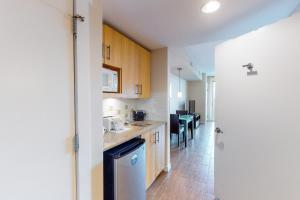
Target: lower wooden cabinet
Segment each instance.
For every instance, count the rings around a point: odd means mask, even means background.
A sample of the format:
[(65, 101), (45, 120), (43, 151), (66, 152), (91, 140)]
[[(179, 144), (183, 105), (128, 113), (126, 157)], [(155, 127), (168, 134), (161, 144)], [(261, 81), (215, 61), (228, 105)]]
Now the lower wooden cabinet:
[(146, 142), (146, 188), (147, 188), (152, 184), (156, 177), (155, 170), (156, 165), (155, 162), (156, 148), (154, 132), (150, 132), (143, 135), (143, 137)]
[(157, 177), (163, 170), (165, 165), (165, 126), (163, 125), (149, 132), (144, 134), (143, 137), (145, 139), (146, 143), (146, 188), (148, 189)]
[(157, 140), (156, 147), (156, 164), (155, 171), (156, 177), (162, 172), (165, 166), (165, 126), (160, 126), (160, 127), (156, 129)]

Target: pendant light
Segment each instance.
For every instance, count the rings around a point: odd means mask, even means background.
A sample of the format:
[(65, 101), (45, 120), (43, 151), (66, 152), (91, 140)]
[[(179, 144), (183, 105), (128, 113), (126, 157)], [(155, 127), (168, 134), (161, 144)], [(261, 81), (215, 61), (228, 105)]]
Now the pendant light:
[(182, 98), (182, 94), (181, 87), (180, 82), (181, 84), (181, 74), (182, 68), (178, 67), (180, 68), (177, 68), (179, 75), (179, 89), (177, 94), (178, 98)]

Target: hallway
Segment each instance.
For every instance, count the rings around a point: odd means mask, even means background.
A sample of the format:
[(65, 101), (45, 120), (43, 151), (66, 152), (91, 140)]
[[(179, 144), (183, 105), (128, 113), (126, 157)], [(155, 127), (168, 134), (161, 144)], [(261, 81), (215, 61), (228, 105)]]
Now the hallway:
[(189, 140), (188, 147), (184, 149), (184, 143), (181, 143), (180, 148), (177, 147), (177, 137), (174, 135), (171, 142), (171, 158), (172, 168), (170, 173), (162, 173), (158, 179), (154, 182), (147, 192), (147, 199), (150, 200), (213, 200), (214, 186), (214, 123), (207, 123), (205, 124), (201, 124), (199, 128), (195, 131), (195, 135), (193, 140)]

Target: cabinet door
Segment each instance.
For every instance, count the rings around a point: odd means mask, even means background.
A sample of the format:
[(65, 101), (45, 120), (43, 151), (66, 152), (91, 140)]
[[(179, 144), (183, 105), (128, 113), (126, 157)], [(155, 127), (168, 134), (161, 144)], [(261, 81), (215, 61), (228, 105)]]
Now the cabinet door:
[(157, 177), (160, 173), (161, 173), (165, 166), (165, 126), (160, 126), (160, 127), (156, 129), (157, 138), (156, 147), (156, 171), (155, 173)]
[(153, 131), (144, 134), (143, 137), (145, 139), (146, 143), (146, 178), (145, 183), (146, 181), (146, 188), (149, 188), (151, 184), (152, 184), (156, 177), (155, 171), (156, 169), (156, 158), (155, 160), (156, 155), (155, 134)]
[(131, 40), (127, 38), (107, 25), (103, 25), (103, 63), (110, 66), (117, 67), (122, 69), (122, 75), (121, 79), (122, 89), (122, 97), (127, 98), (149, 98), (151, 94), (151, 81), (150, 52), (142, 47)]
[(150, 56), (150, 52), (147, 50), (141, 47), (139, 47), (139, 76), (138, 87), (139, 98), (150, 98), (151, 92), (151, 75)]
[(138, 67), (138, 52), (137, 45), (132, 41), (126, 38), (125, 37), (124, 48), (124, 67), (122, 68), (123, 78), (122, 76), (123, 84), (123, 96), (127, 98), (138, 98), (137, 89), (139, 72)]
[(124, 52), (124, 41), (125, 37), (121, 34), (110, 27), (106, 25), (104, 25), (103, 30), (103, 50), (104, 64), (105, 64), (116, 67), (122, 68), (122, 63), (123, 63), (122, 59)]

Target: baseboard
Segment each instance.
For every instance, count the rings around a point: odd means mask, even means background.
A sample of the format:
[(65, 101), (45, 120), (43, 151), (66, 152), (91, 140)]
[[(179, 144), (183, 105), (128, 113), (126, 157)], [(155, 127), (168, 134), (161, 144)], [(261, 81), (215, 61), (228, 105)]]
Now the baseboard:
[(166, 166), (165, 165), (164, 171), (166, 172), (170, 172), (171, 168), (171, 163), (167, 163), (169, 164)]
[(215, 120), (206, 120), (206, 122), (215, 122)]

